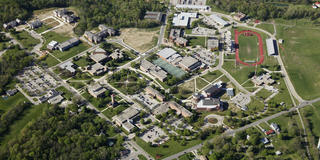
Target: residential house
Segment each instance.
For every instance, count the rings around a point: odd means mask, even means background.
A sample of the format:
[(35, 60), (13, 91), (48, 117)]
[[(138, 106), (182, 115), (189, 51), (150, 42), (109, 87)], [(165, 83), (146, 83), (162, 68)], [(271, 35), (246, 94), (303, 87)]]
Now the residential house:
[(280, 127), (275, 123), (271, 123), (270, 126), (272, 129), (278, 132), (280, 132)]

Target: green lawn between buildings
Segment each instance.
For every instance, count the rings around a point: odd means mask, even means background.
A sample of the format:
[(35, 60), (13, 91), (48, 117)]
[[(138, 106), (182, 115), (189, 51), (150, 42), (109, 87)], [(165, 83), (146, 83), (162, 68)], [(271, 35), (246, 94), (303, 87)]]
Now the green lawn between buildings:
[(55, 58), (49, 54), (43, 59), (43, 62), (49, 67), (55, 66), (55, 65), (59, 64), (59, 61)]
[(296, 90), (301, 97), (305, 99), (312, 99), (320, 97), (320, 67), (319, 63), (320, 59), (319, 53), (320, 45), (318, 45), (320, 42), (320, 30), (315, 26), (313, 26), (304, 20), (296, 21), (296, 26), (292, 27), (277, 25), (277, 38), (284, 39), (284, 44), (280, 46), (280, 54), (292, 82)]
[(18, 32), (17, 32), (13, 34), (11, 34), (13, 37), (23, 45), (23, 47), (30, 51), (35, 46), (40, 43), (40, 40), (34, 38), (26, 31), (20, 31)]

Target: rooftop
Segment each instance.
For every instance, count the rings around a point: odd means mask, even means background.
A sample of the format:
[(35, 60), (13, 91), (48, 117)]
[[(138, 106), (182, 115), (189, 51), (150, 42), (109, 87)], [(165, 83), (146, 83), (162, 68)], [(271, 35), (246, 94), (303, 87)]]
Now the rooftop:
[(166, 48), (162, 49), (160, 52), (156, 53), (161, 57), (165, 59), (167, 59), (173, 55), (177, 53), (177, 51), (176, 51), (171, 48)]
[(193, 65), (199, 62), (198, 60), (190, 56), (185, 56), (187, 57), (184, 57), (180, 63), (182, 65), (187, 68), (189, 68)]
[(173, 19), (172, 24), (173, 22), (173, 26), (177, 26), (186, 27), (189, 25), (190, 18), (197, 18), (197, 13), (189, 13), (183, 12), (179, 14), (176, 14), (174, 18)]
[(98, 63), (108, 58), (108, 56), (104, 54), (94, 54), (90, 55), (90, 58), (94, 61)]
[(225, 26), (230, 24), (215, 14), (211, 14), (213, 15), (210, 15), (210, 18), (214, 21), (222, 26)]

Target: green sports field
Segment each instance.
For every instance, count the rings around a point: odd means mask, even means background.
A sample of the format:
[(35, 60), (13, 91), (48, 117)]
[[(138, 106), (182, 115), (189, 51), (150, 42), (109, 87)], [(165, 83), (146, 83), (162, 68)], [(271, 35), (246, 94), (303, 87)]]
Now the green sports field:
[(291, 80), (296, 90), (301, 97), (305, 99), (312, 99), (320, 97), (320, 59), (319, 53), (320, 47), (319, 42), (320, 44), (320, 29), (315, 26), (313, 26), (297, 23), (297, 25), (293, 27), (289, 27), (281, 25), (277, 25), (277, 37), (284, 39), (284, 44), (280, 46), (280, 54), (286, 68), (289, 74)]
[(239, 58), (243, 61), (245, 62), (246, 60), (253, 61), (258, 61), (259, 55), (258, 37), (254, 35), (250, 36), (245, 36), (242, 34), (240, 35), (239, 36)]

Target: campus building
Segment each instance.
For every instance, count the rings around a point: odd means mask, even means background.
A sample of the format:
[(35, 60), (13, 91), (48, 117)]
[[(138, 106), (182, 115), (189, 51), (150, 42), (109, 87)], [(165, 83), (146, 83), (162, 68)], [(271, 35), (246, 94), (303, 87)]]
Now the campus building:
[(181, 115), (180, 114), (184, 117), (186, 118), (192, 116), (192, 112), (191, 112), (182, 106), (177, 103), (173, 101), (169, 101), (171, 102), (168, 102), (168, 104), (171, 109), (175, 110), (177, 115)]
[(64, 69), (68, 71), (73, 74), (77, 73), (76, 72), (76, 69), (74, 67), (75, 65), (71, 62), (73, 61), (68, 61), (66, 62), (61, 64), (58, 66), (62, 69)]
[(186, 56), (186, 58), (185, 56), (179, 64), (179, 66), (183, 69), (187, 71), (192, 71), (199, 68), (201, 66), (201, 62), (198, 60), (190, 56)]
[(90, 65), (86, 67), (86, 69), (91, 75), (96, 76), (102, 75), (102, 74), (106, 72), (106, 70), (107, 70), (105, 66), (104, 66), (99, 63), (95, 63), (94, 65)]
[(173, 26), (178, 27), (188, 28), (190, 24), (190, 19), (192, 18), (196, 18), (198, 17), (197, 13), (189, 13), (183, 12), (179, 14), (175, 14), (172, 22), (173, 24)]
[(61, 43), (56, 47), (62, 52), (71, 48), (79, 44), (80, 44), (80, 42), (79, 38), (72, 38), (62, 43)]
[(96, 98), (101, 97), (103, 97), (105, 92), (107, 91), (105, 88), (100, 85), (100, 84), (97, 83), (93, 85), (88, 87), (88, 91), (90, 95)]
[(123, 127), (126, 131), (131, 132), (132, 132), (135, 127), (135, 125), (133, 123), (134, 118), (139, 114), (139, 110), (137, 110), (137, 109), (133, 107), (130, 107), (128, 108), (118, 115), (117, 115), (113, 117), (112, 118), (112, 119), (118, 126)]
[(42, 22), (41, 21), (37, 19), (37, 20), (34, 21), (29, 23), (30, 24), (28, 24), (31, 29), (35, 29), (41, 27), (42, 26)]
[(197, 104), (196, 109), (199, 110), (204, 110), (208, 111), (217, 110), (221, 109), (222, 107), (220, 99), (216, 98), (207, 98), (200, 100)]
[(269, 56), (272, 56), (277, 55), (276, 42), (274, 39), (270, 38), (268, 39), (266, 39), (267, 51)]
[(183, 37), (183, 33), (182, 29), (171, 29), (170, 33), (169, 38), (171, 42), (176, 44), (176, 45), (184, 47), (187, 46), (188, 40), (184, 38)]
[(210, 19), (217, 23), (218, 24), (222, 26), (227, 26), (230, 24), (215, 14), (211, 14), (213, 15), (210, 15)]
[(167, 72), (162, 69), (160, 68), (162, 67), (157, 66), (146, 60), (142, 60), (140, 65), (140, 69), (144, 72), (150, 73), (152, 75), (156, 78), (160, 80), (162, 82), (166, 80), (167, 76)]
[(145, 92), (146, 90), (146, 93), (153, 97), (158, 99), (159, 101), (163, 102), (165, 100), (165, 96), (158, 91), (153, 88), (149, 86), (150, 87), (146, 87)]
[(244, 21), (246, 18), (246, 14), (239, 12), (237, 12), (237, 13), (233, 15), (233, 18), (238, 21)]

